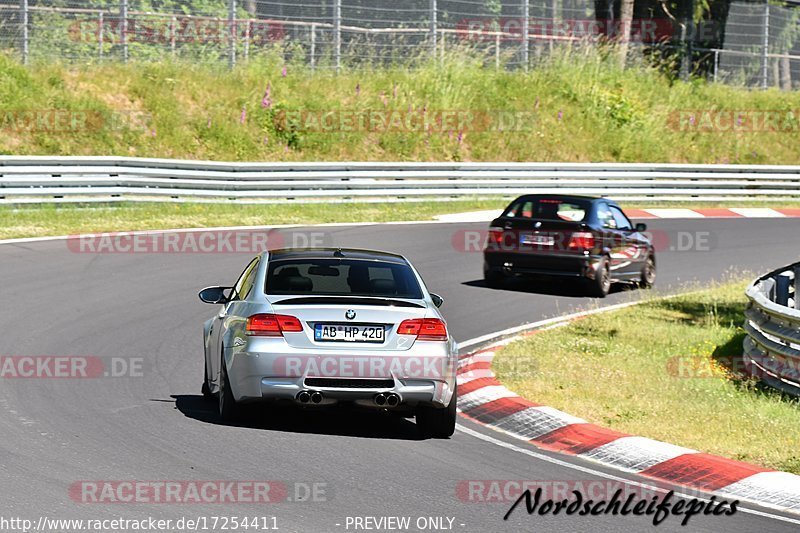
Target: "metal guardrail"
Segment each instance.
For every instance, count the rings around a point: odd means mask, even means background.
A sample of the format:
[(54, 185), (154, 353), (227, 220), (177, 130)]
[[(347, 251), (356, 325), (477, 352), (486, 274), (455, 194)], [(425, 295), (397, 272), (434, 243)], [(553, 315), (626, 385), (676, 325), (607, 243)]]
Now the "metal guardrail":
[(769, 273), (754, 281), (746, 290), (749, 303), (745, 312), (745, 329), (747, 336), (744, 341), (744, 361), (747, 371), (771, 386), (795, 396), (800, 396), (800, 262)]
[(550, 163), (380, 163), (361, 162), (345, 163), (239, 163), (117, 157), (66, 157), (0, 156), (0, 203), (84, 202), (89, 201), (240, 201), (281, 202), (289, 200), (316, 201), (400, 201), (417, 199), (448, 200), (466, 197), (512, 196), (532, 192), (594, 195), (633, 200), (737, 200), (757, 198), (779, 200), (800, 195), (800, 166)]

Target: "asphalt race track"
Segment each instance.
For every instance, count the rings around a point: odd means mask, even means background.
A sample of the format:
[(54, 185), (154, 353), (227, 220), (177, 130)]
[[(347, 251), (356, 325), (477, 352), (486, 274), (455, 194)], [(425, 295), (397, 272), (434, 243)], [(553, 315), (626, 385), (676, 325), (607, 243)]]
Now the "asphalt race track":
[[(592, 470), (581, 470), (535, 457), (459, 430), (451, 440), (419, 440), (413, 422), (380, 416), (324, 415), (290, 410), (256, 419), (244, 426), (219, 425), (213, 404), (204, 403), (199, 393), (202, 373), (201, 326), (216, 308), (200, 303), (196, 291), (207, 285), (232, 284), (250, 257), (240, 254), (95, 254), (71, 252), (63, 240), (0, 246), (2, 293), (0, 355), (90, 355), (143, 360), (142, 376), (92, 379), (3, 379), (0, 385), (0, 488), (8, 513), (36, 520), (43, 515), (53, 518), (173, 518), (207, 516), (276, 516), (280, 531), (346, 531), (347, 516), (454, 517), (453, 530), (467, 532), (544, 531), (639, 531), (653, 527), (649, 517), (528, 516), (521, 507), (504, 523), (508, 504), (465, 503), (456, 496), (456, 485), (463, 480), (597, 480), (605, 472), (628, 479), (637, 479), (575, 459), (539, 452)], [(456, 338), (461, 341), (591, 305), (595, 302), (557, 284), (548, 284), (546, 295), (522, 286), (493, 291), (481, 285), (481, 254), (460, 252), (451, 244), (454, 231), (485, 228), (486, 224), (399, 224), (321, 228), (330, 244), (394, 250), (406, 255), (423, 274), (430, 290), (445, 297), (444, 313)], [(796, 261), (800, 247), (800, 221), (789, 219), (647, 220), (649, 226), (672, 236), (708, 232), (708, 249), (685, 251), (659, 250), (657, 290), (668, 292), (725, 277), (731, 269), (758, 273)], [(326, 501), (281, 503), (270, 505), (75, 503), (67, 490), (79, 480), (278, 480), (290, 483), (325, 483)], [(656, 528), (660, 531), (797, 531), (798, 523), (742, 511), (731, 517), (693, 517), (687, 529), (671, 516)], [(528, 451), (535, 448), (462, 420), (462, 426)], [(617, 291), (601, 303), (609, 304), (637, 297), (637, 291)], [(746, 504), (744, 508), (777, 516), (771, 511)]]

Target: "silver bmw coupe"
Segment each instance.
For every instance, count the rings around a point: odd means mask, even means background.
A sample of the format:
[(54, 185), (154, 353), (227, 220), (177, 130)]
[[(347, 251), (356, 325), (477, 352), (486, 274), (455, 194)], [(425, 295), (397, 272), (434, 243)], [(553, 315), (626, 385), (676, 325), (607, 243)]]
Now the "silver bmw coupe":
[(282, 400), (315, 409), (341, 404), (371, 409), (389, 410), (406, 417), (415, 417), (422, 435), (443, 438), (453, 435), (456, 417), (456, 384), (457, 348), (439, 311), (443, 298), (428, 292), (419, 274), (404, 257), (392, 253), (352, 249), (326, 248), (322, 249), (284, 249), (265, 252), (251, 260), (234, 285), (204, 288), (198, 295), (203, 302), (220, 305), (219, 311), (204, 324), (205, 374), (202, 390), (206, 398), (217, 398), (221, 419), (237, 418), (242, 403), (267, 402), (278, 406)]

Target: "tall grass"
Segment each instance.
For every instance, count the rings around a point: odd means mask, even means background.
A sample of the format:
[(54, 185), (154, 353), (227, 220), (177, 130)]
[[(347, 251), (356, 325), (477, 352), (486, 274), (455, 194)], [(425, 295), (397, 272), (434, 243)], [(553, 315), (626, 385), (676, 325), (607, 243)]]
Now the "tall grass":
[[(440, 62), (421, 57), (392, 67), (313, 71), (298, 60), (285, 62), (279, 53), (265, 53), (230, 71), (223, 65), (174, 62), (86, 65), (45, 64), (26, 68), (0, 55), (0, 154), (101, 154), (234, 160), (291, 161), (311, 160), (532, 161), (656, 161), (667, 162), (798, 163), (798, 131), (774, 133), (691, 133), (676, 131), (669, 126), (670, 113), (680, 110), (791, 110), (800, 107), (800, 95), (773, 90), (753, 91), (708, 83), (704, 81), (678, 82), (642, 61), (621, 70), (613, 53), (601, 50), (578, 49), (554, 54), (527, 72), (493, 68), (494, 59), (455, 47)], [(285, 129), (277, 119), (282, 112), (350, 110), (430, 111), (461, 110), (496, 118), (498, 111), (525, 113), (517, 128), (439, 129), (429, 132), (336, 131), (323, 133)], [(56, 110), (87, 111), (100, 118), (74, 131), (30, 131), (13, 121), (21, 110)], [(271, 87), (270, 106), (261, 107), (267, 84)]]

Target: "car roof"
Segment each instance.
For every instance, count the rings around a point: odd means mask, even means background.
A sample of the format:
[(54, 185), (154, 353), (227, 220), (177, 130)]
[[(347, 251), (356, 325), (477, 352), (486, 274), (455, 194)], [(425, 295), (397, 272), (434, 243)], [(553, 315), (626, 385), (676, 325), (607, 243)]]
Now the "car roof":
[(314, 259), (347, 259), (370, 260), (388, 262), (398, 264), (408, 264), (408, 261), (401, 255), (389, 252), (373, 250), (350, 248), (285, 248), (270, 251), (270, 260)]
[(615, 201), (608, 198), (583, 195), (550, 194), (538, 194), (535, 193), (531, 194), (526, 194), (520, 196), (514, 200), (515, 202), (521, 199), (541, 199), (543, 198), (565, 200), (580, 200), (592, 202), (599, 201), (604, 201), (612, 204), (616, 204)]

